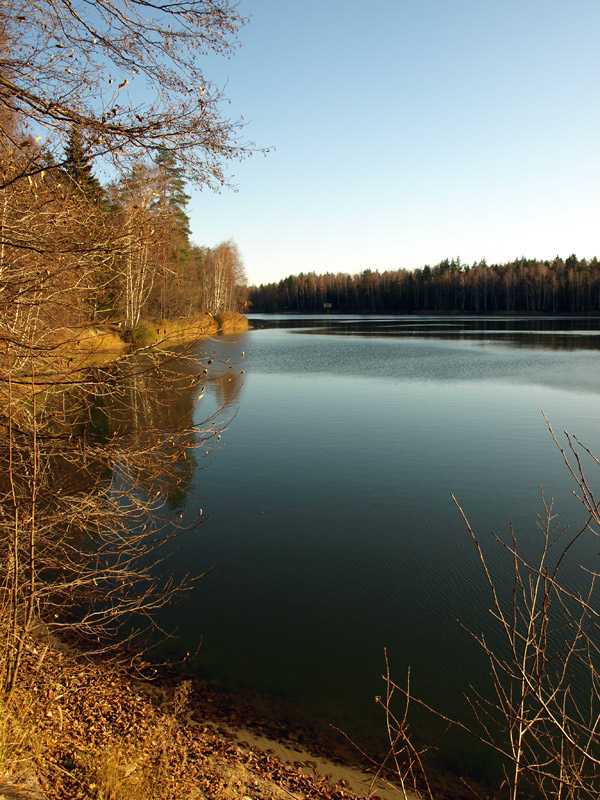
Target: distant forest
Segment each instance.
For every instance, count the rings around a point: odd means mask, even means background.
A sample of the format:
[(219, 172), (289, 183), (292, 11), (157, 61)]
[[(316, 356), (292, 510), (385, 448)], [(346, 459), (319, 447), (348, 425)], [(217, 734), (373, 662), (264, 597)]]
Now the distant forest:
[(288, 277), (278, 282), (249, 288), (249, 310), (256, 312), (319, 312), (330, 310), (334, 312), (369, 313), (451, 312), (472, 313), (518, 312), (523, 313), (587, 313), (600, 311), (600, 264), (596, 257), (588, 261), (572, 255), (565, 260), (558, 257), (549, 262), (523, 258), (509, 263), (489, 265), (483, 260), (470, 266), (461, 263), (460, 259), (445, 260), (432, 267), (428, 265), (418, 269), (379, 272), (368, 269), (359, 274), (329, 273), (318, 275), (313, 272)]

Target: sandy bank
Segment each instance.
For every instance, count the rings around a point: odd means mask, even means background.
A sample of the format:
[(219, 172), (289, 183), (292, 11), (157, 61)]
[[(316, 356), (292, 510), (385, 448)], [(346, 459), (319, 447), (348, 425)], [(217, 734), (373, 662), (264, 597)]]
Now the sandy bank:
[[(354, 753), (355, 757), (346, 749), (349, 760), (343, 760), (343, 756), (333, 756), (323, 743), (309, 738), (310, 744), (298, 731), (286, 729), (284, 725), (252, 713), (244, 703), (242, 710), (233, 706), (227, 711), (228, 702), (237, 702), (228, 694), (192, 681), (189, 697), (189, 706), (186, 716), (186, 724), (223, 737), (244, 752), (270, 758), (271, 769), (275, 764), (287, 774), (297, 773), (305, 779), (324, 783), (327, 787), (327, 798), (339, 790), (359, 798), (377, 797), (383, 800), (398, 800), (402, 794), (398, 787), (375, 775), (378, 769), (358, 766), (359, 758), (358, 750)], [(148, 694), (161, 706), (169, 709), (173, 690), (159, 683), (140, 683), (138, 687), (139, 691)], [(407, 790), (406, 795), (407, 800), (417, 800), (417, 795)], [(246, 724), (239, 725), (239, 718), (246, 718)]]
[[(195, 704), (194, 692), (188, 684), (163, 688), (134, 680), (107, 660), (93, 663), (49, 643), (31, 639), (27, 644), (22, 672), (12, 704), (1, 709), (0, 744), (0, 796), (41, 800), (75, 800), (110, 797), (115, 800), (290, 800), (352, 800), (369, 795), (371, 778), (350, 767), (341, 766), (289, 743), (271, 740), (250, 730), (234, 729), (208, 717), (203, 708)], [(399, 795), (381, 784), (372, 793), (387, 800)]]

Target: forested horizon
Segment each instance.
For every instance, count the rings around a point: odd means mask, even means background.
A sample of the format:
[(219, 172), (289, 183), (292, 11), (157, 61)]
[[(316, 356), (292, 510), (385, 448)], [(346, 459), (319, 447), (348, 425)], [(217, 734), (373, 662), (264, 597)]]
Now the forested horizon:
[(600, 312), (600, 264), (597, 259), (579, 259), (573, 254), (564, 259), (558, 256), (553, 261), (522, 258), (503, 264), (488, 264), (484, 259), (471, 265), (461, 263), (460, 259), (446, 259), (433, 266), (427, 265), (413, 270), (405, 269), (380, 271), (368, 269), (353, 275), (345, 273), (301, 273), (275, 282), (250, 287), (248, 291), (249, 311), (273, 313), (288, 311), (305, 312), (385, 313), (439, 312), (457, 313), (546, 313), (551, 314)]

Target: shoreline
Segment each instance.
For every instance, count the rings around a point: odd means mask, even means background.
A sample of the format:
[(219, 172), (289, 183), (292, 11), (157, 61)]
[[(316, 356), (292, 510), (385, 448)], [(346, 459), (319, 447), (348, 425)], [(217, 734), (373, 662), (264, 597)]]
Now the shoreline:
[[(289, 800), (290, 795), (296, 800), (398, 800), (417, 800), (419, 795), (382, 778), (374, 782), (375, 767), (366, 770), (357, 750), (354, 758), (335, 757), (303, 731), (280, 724), (239, 703), (232, 696), (207, 685), (169, 677), (151, 681), (129, 674), (122, 663), (116, 665), (107, 653), (92, 658), (47, 634), (27, 639), (22, 672), (12, 702), (1, 707), (5, 731), (18, 731), (19, 747), (3, 748), (0, 760), (0, 796), (30, 798), (34, 800), (92, 800), (111, 795), (106, 784), (118, 783), (127, 789), (113, 797), (160, 800)], [(430, 783), (435, 800), (462, 800), (472, 796), (458, 778), (431, 776)], [(167, 791), (147, 790), (145, 782), (158, 779), (168, 786)]]
[[(380, 766), (386, 756), (376, 753), (368, 754), (362, 751), (358, 743), (354, 744), (335, 726), (297, 718), (290, 724), (277, 713), (276, 706), (267, 698), (259, 697), (254, 694), (227, 690), (213, 683), (184, 674), (180, 676), (159, 676), (155, 679), (134, 681), (141, 691), (148, 693), (158, 702), (169, 706), (168, 696), (175, 692), (177, 686), (187, 682), (191, 683), (189, 719), (191, 724), (203, 726), (216, 731), (237, 746), (248, 752), (259, 751), (280, 761), (284, 767), (297, 770), (306, 777), (324, 781), (335, 789), (339, 787), (358, 798), (370, 798), (384, 800), (417, 800), (421, 796), (428, 796), (424, 786), (421, 795), (414, 792), (407, 784), (404, 790), (394, 776), (386, 777)], [(481, 797), (489, 797), (486, 787), (471, 779), (468, 784), (455, 774), (431, 763), (427, 769), (427, 778), (435, 800), (472, 800), (475, 789)]]
[[(379, 798), (383, 800), (397, 800), (402, 790), (360, 764), (360, 758), (346, 760), (336, 757), (321, 744), (310, 741), (310, 737), (294, 738), (294, 733), (275, 721), (259, 715), (243, 724), (229, 718), (239, 716), (239, 708), (232, 705), (232, 713), (227, 714), (222, 711), (222, 700), (232, 697), (228, 694), (193, 682), (186, 719), (187, 724), (218, 735), (247, 753), (261, 753), (278, 761), (284, 769), (290, 768), (309, 779), (323, 780), (334, 788), (346, 789), (359, 798)], [(139, 690), (154, 698), (159, 705), (170, 706), (169, 694), (173, 693), (174, 687), (152, 682), (139, 681)], [(417, 800), (417, 796), (413, 791), (406, 790), (407, 800)], [(248, 714), (248, 708), (244, 708), (244, 715)]]
[[(347, 765), (337, 764), (293, 742), (264, 735), (251, 725), (246, 728), (227, 724), (218, 709), (230, 701), (209, 691), (190, 690), (189, 681), (173, 679), (150, 681), (132, 677), (122, 664), (115, 664), (107, 653), (93, 658), (43, 631), (26, 640), (21, 673), (10, 701), (0, 701), (2, 722), (0, 760), (0, 796), (38, 800), (75, 800), (108, 796), (141, 800), (196, 800), (284, 800), (291, 795), (297, 800), (349, 800), (374, 796), (387, 800), (397, 797), (399, 792), (381, 784), (370, 793), (371, 777)], [(158, 791), (154, 784), (158, 772), (165, 789)], [(416, 800), (416, 795), (408, 794), (408, 800)]]
[(216, 336), (224, 336), (246, 332), (250, 329), (247, 317), (237, 312), (220, 312), (213, 315), (206, 312), (191, 318), (152, 320), (141, 320), (134, 330), (127, 331), (122, 327), (122, 323), (90, 323), (81, 327), (61, 329), (49, 346), (56, 351), (58, 358), (68, 365), (75, 363), (78, 367), (91, 366), (117, 358), (127, 353), (141, 349), (154, 348), (160, 350), (190, 342), (199, 341)]

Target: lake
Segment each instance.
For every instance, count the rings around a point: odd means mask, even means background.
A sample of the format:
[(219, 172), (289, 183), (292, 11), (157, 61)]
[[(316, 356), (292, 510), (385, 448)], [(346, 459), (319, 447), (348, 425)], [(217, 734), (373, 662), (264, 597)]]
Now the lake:
[[(179, 656), (203, 643), (191, 667), (199, 677), (259, 697), (290, 718), (337, 726), (368, 747), (384, 734), (384, 719), (373, 698), (385, 692), (381, 678), (386, 648), (394, 678), (402, 684), (410, 665), (412, 692), (450, 714), (464, 714), (462, 694), (471, 683), (485, 693), (489, 685), (487, 660), (461, 625), (495, 638), (489, 594), (473, 543), (451, 496), (453, 492), (480, 538), (500, 586), (510, 574), (511, 562), (493, 540), (492, 531), (506, 535), (512, 522), (526, 554), (534, 553), (540, 540), (535, 516), (542, 511), (541, 488), (564, 524), (579, 525), (585, 516), (571, 492), (574, 487), (541, 413), (545, 412), (558, 435), (565, 429), (600, 451), (600, 322), (598, 318), (440, 317), (288, 317), (250, 316), (254, 331), (198, 346), (198, 353), (209, 348), (222, 377), (207, 388), (195, 411), (198, 421), (210, 416), (227, 397), (231, 419), (210, 467), (196, 470), (174, 511), (191, 520), (202, 507), (204, 521), (195, 535), (182, 540), (169, 565), (178, 575), (215, 566), (216, 570), (200, 582), (192, 596), (160, 617), (161, 623), (178, 634), (168, 645), (168, 656)], [(486, 759), (457, 739), (443, 746), (442, 763), (461, 772)], [(600, 549), (594, 540), (578, 546), (566, 574), (577, 582), (581, 563), (597, 569)], [(426, 738), (435, 728), (417, 716), (416, 732)]]

